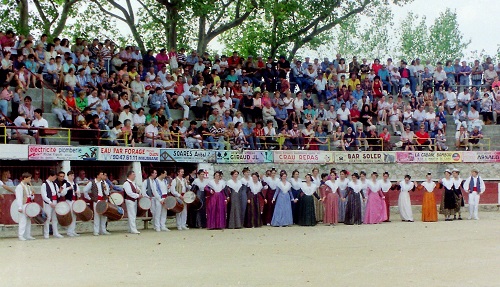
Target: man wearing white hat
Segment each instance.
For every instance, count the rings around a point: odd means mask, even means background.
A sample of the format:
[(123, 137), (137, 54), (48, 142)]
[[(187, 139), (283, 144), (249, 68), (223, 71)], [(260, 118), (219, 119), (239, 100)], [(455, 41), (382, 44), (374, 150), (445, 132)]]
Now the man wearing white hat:
[(469, 193), (469, 201), (468, 199), (469, 207), (469, 212), (470, 214), (468, 218), (469, 220), (471, 219), (478, 220), (478, 207), (480, 195), (485, 192), (485, 184), (482, 178), (479, 177), (478, 173), (479, 173), (477, 169), (472, 169), (470, 177), (466, 179), (463, 186), (465, 190)]

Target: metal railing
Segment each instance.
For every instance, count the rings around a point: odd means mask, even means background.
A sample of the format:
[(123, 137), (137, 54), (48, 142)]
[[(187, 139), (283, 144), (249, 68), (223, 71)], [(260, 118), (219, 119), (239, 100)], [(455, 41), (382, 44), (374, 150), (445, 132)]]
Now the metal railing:
[(482, 152), (484, 149), (484, 147), (487, 147), (486, 151), (490, 151), (491, 147), (491, 138), (484, 138), (478, 139), (478, 142), (476, 143), (469, 142), (476, 139), (470, 139), (470, 138), (466, 140), (466, 143), (461, 143), (460, 142), (459, 147), (465, 148), (470, 151), (474, 149), (475, 148), (479, 148)]
[(7, 132), (7, 127), (5, 125), (1, 125), (0, 128), (0, 141), (4, 143), (5, 145), (7, 142), (8, 137)]

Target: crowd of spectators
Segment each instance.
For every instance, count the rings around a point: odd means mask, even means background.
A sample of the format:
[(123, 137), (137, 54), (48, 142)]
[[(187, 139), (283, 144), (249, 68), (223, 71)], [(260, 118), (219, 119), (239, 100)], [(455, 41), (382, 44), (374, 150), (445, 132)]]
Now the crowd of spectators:
[[(376, 58), (371, 64), (365, 58), (358, 62), (357, 57), (347, 60), (338, 53), (332, 61), (327, 58), (320, 59), (289, 60), (284, 55), (278, 58), (247, 55), (243, 57), (236, 52), (228, 56), (200, 54), (195, 51), (161, 49), (157, 55), (150, 49), (143, 56), (137, 47), (129, 46), (121, 48), (108, 39), (104, 41), (77, 38), (73, 44), (67, 39), (56, 38), (48, 43), (46, 34), (37, 39), (8, 32), (0, 33), (1, 56), (0, 83), (4, 83), (0, 98), (0, 117), (6, 117), (9, 101), (13, 107), (10, 116), (17, 127), (45, 127), (46, 121), (41, 121), (42, 111), (31, 106), (32, 98), (27, 94), (28, 88), (39, 88), (46, 84), (57, 91), (51, 109), (63, 127), (74, 128), (82, 143), (117, 145), (144, 143), (159, 147), (180, 147), (214, 149), (390, 150), (398, 146), (405, 150), (424, 149), (446, 150), (447, 115), (451, 115), (457, 130), (455, 147), (468, 149), (479, 145), (482, 125), (499, 122), (500, 110), (500, 62), (496, 67), (489, 58), (483, 63), (476, 61), (470, 66), (459, 60), (433, 63), (416, 59), (408, 63), (404, 60), (394, 63), (390, 58), (382, 62)], [(23, 143), (33, 142), (34, 132), (18, 129), (12, 135)], [(398, 142), (391, 141), (391, 136), (398, 136)]]

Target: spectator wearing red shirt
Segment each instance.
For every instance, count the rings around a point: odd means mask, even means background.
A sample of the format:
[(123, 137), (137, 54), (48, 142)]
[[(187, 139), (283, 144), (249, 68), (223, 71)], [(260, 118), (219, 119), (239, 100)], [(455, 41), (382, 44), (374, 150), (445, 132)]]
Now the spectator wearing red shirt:
[(382, 68), (382, 64), (381, 66), (380, 61), (379, 59), (375, 59), (373, 64), (372, 65), (372, 70), (373, 70), (375, 75), (378, 75), (378, 71)]
[(351, 122), (351, 124), (357, 123), (359, 121), (360, 117), (360, 112), (357, 105), (358, 104), (354, 104), (350, 110)]
[(233, 54), (233, 56), (228, 59), (228, 64), (230, 68), (236, 68), (239, 63), (240, 65), (240, 60), (241, 60), (239, 56), (237, 51), (234, 51)]
[(423, 146), (427, 145), (429, 149), (429, 150), (433, 151), (432, 150), (431, 142), (429, 134), (425, 131), (425, 127), (424, 125), (420, 125), (420, 129), (416, 132), (415, 131), (416, 143), (416, 148), (421, 151), (423, 148)]
[(10, 48), (14, 46), (15, 44), (15, 35), (13, 31), (11, 30), (7, 30), (5, 34), (5, 35), (0, 38), (0, 45), (4, 51), (9, 51), (10, 53)]
[(119, 115), (121, 111), (121, 106), (118, 98), (118, 94), (114, 93), (113, 93), (111, 98), (108, 102), (109, 105), (114, 114)]
[(161, 49), (159, 54), (156, 55), (157, 66), (157, 70), (160, 71), (168, 62), (169, 58), (167, 52), (166, 54), (166, 49)]
[(261, 143), (265, 142), (264, 131), (262, 122), (257, 122), (255, 127), (253, 130), (253, 135), (255, 138), (255, 145), (259, 148), (257, 149), (261, 149)]

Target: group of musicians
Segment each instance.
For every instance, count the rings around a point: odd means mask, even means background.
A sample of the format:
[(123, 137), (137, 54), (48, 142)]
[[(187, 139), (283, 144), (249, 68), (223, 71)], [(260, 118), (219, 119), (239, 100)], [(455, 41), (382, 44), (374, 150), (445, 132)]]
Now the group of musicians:
[[(365, 172), (353, 173), (343, 170), (338, 173), (334, 167), (327, 173), (320, 174), (317, 168), (302, 178), (296, 169), (289, 176), (285, 170), (278, 172), (275, 167), (260, 174), (245, 167), (241, 172), (234, 170), (225, 182), (222, 171), (216, 171), (210, 180), (206, 170), (201, 169), (186, 176), (181, 167), (173, 178), (169, 177), (166, 170), (152, 169), (140, 188), (136, 183), (136, 173), (130, 170), (123, 185), (123, 194), (128, 220), (128, 231), (133, 234), (140, 234), (135, 225), (140, 199), (148, 199), (152, 216), (152, 224), (156, 232), (171, 231), (166, 227), (167, 212), (175, 210), (177, 230), (186, 230), (190, 227), (214, 229), (256, 227), (263, 225), (286, 226), (296, 224), (308, 226), (321, 222), (332, 225), (342, 222), (346, 224), (371, 224), (390, 221), (390, 195), (399, 190), (398, 207), (402, 221), (413, 222), (410, 197), (410, 191), (423, 190), (422, 221), (437, 221), (437, 207), (433, 192), (440, 188), (444, 189), (439, 212), (445, 216), (445, 220), (461, 219), (460, 209), (464, 204), (463, 196), (466, 192), (469, 196), (469, 219), (478, 219), (478, 206), (480, 195), (485, 192), (485, 185), (477, 170), (473, 169), (469, 178), (462, 180), (457, 169), (446, 170), (443, 178), (436, 182), (428, 172), (425, 182), (411, 182), (411, 176), (407, 175), (400, 181), (391, 181), (386, 171), (379, 180), (378, 173), (374, 171), (368, 178)], [(43, 235), (47, 239), (51, 233), (57, 238), (61, 238), (56, 208), (62, 201), (73, 207), (74, 201), (85, 199), (93, 213), (93, 232), (94, 236), (111, 234), (106, 230), (108, 217), (115, 212), (118, 218), (123, 217), (123, 209), (115, 202), (103, 172), (99, 171), (94, 179), (88, 182), (81, 191), (75, 181), (74, 171), (56, 173), (50, 170), (48, 177), (41, 185), (42, 208), (40, 213), (45, 217)], [(31, 217), (27, 211), (27, 206), (34, 203), (34, 191), (31, 186), (31, 173), (23, 173), (19, 185), (15, 188), (16, 202), (19, 214), (19, 240), (33, 240), (31, 233)], [(68, 237), (80, 236), (75, 230), (78, 214), (71, 208), (65, 224)], [(186, 200), (188, 192), (196, 198), (196, 204)], [(166, 205), (169, 198), (174, 198), (175, 209)]]

